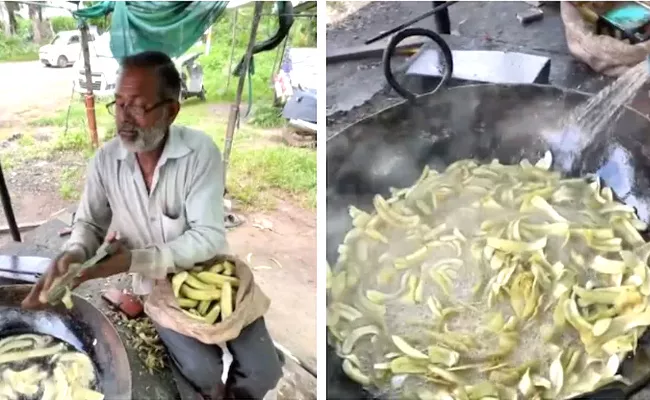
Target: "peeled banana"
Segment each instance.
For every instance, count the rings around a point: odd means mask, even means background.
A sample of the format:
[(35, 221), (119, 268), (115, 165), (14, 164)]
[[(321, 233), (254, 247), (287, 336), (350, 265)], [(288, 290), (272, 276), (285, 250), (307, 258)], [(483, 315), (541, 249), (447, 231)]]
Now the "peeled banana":
[(213, 324), (223, 321), (234, 313), (235, 300), (240, 281), (236, 276), (236, 265), (228, 260), (208, 267), (195, 267), (188, 271), (182, 271), (175, 274), (171, 277), (172, 289), (175, 297), (182, 312), (191, 319), (204, 322), (208, 324)]

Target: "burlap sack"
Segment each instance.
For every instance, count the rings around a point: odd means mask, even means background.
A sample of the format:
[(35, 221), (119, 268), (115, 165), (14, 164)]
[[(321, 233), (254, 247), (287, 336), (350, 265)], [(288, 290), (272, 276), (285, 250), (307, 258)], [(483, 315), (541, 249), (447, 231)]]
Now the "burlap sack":
[(252, 272), (248, 265), (236, 257), (228, 256), (220, 256), (204, 264), (210, 266), (217, 262), (228, 260), (234, 263), (236, 267), (235, 275), (240, 279), (240, 285), (237, 290), (233, 314), (223, 321), (210, 325), (191, 319), (182, 312), (173, 294), (171, 283), (169, 279), (155, 281), (153, 289), (145, 303), (145, 312), (151, 319), (163, 327), (193, 338), (207, 344), (221, 344), (237, 338), (242, 329), (264, 315), (270, 306), (270, 299), (266, 296), (255, 282)]
[(570, 53), (575, 57), (590, 66), (593, 70), (608, 76), (618, 77), (629, 69), (644, 60), (650, 53), (650, 41), (632, 45), (606, 35), (596, 35), (592, 26), (584, 20), (577, 7), (569, 1), (561, 1), (561, 15), (565, 28), (565, 35)]

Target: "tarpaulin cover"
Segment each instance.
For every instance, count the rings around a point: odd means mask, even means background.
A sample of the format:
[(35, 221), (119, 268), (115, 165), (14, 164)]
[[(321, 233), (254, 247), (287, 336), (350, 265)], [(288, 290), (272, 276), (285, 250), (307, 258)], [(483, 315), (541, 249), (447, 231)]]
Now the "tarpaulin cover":
[(111, 50), (115, 58), (120, 59), (126, 56), (149, 50), (161, 51), (172, 57), (178, 57), (190, 49), (209, 27), (213, 24), (223, 15), (227, 5), (227, 1), (104, 1), (91, 7), (72, 12), (78, 18), (94, 18), (104, 16), (112, 12), (110, 35), (111, 33)]

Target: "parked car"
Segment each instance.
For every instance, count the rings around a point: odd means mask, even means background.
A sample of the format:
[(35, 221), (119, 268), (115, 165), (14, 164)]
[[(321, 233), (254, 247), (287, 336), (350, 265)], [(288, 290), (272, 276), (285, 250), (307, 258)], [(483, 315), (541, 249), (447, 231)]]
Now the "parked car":
[[(120, 66), (118, 60), (114, 58), (110, 48), (110, 33), (104, 33), (103, 35), (99, 35), (93, 43), (89, 43), (89, 52), (91, 69), (92, 89), (94, 94), (101, 97), (113, 95), (116, 88)], [(203, 86), (203, 71), (197, 59), (202, 53), (193, 52), (173, 59), (182, 79), (181, 101), (191, 97), (197, 97), (205, 101), (205, 90)], [(82, 94), (86, 93), (87, 88), (84, 59), (81, 52), (72, 69), (75, 71), (73, 84), (75, 92)]]
[[(118, 61), (114, 58), (110, 48), (110, 37), (109, 32), (97, 37), (93, 43), (89, 43), (89, 50), (92, 82), (91, 83), (94, 94), (101, 97), (113, 95), (116, 87), (120, 66)], [(73, 66), (74, 74), (74, 88), (77, 93), (86, 93), (87, 87), (83, 55), (81, 52)]]
[[(62, 31), (56, 34), (50, 44), (42, 46), (39, 50), (39, 60), (46, 66), (55, 66), (62, 68), (72, 65), (78, 58), (81, 52), (81, 33), (77, 30), (73, 31)], [(91, 28), (89, 35), (89, 42), (94, 42), (97, 35), (97, 31)]]

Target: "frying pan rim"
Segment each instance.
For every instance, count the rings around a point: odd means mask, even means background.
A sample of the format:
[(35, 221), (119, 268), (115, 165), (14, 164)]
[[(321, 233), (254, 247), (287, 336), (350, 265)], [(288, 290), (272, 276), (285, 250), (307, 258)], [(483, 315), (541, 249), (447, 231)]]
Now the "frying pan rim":
[[(431, 96), (440, 96), (444, 93), (461, 89), (470, 89), (482, 87), (507, 87), (511, 88), (516, 87), (535, 87), (543, 89), (558, 89), (565, 93), (570, 93), (582, 95), (588, 98), (592, 97), (597, 93), (591, 93), (583, 91), (577, 89), (573, 89), (557, 85), (543, 84), (506, 84), (484, 83), (478, 83), (476, 84), (472, 84), (449, 87), (442, 88), (442, 89), (433, 93), (426, 94), (418, 99), (421, 101)], [(359, 120), (348, 124), (332, 135), (326, 138), (326, 143), (348, 130), (351, 127), (366, 120), (373, 118), (387, 110), (408, 103), (408, 100), (403, 99), (394, 104), (386, 106), (375, 112)], [(646, 120), (650, 121), (650, 117), (643, 114), (629, 105), (625, 105), (624, 107), (640, 116)]]
[[(114, 333), (120, 340), (119, 342), (120, 348), (112, 350), (113, 358), (117, 357), (127, 361), (125, 367), (120, 369), (129, 377), (128, 382), (125, 382), (125, 388), (124, 393), (118, 393), (119, 397), (114, 400), (132, 400), (133, 380), (132, 371), (126, 348), (119, 333), (113, 324), (113, 323), (99, 308), (95, 307), (92, 303), (76, 293), (72, 292), (71, 295), (77, 301), (84, 302), (93, 307), (101, 316), (100, 318), (104, 320), (108, 324), (104, 324), (103, 329), (110, 328), (112, 334)], [(14, 290), (24, 290), (33, 286), (32, 284), (10, 284), (8, 285), (0, 285), (0, 291), (4, 288), (10, 288)], [(49, 306), (44, 310), (52, 310)], [(127, 372), (123, 370), (127, 368)]]

